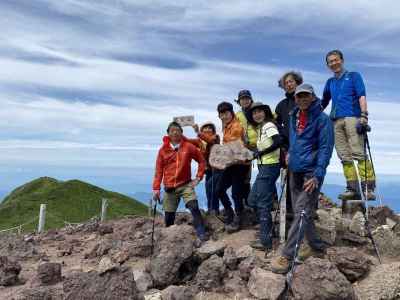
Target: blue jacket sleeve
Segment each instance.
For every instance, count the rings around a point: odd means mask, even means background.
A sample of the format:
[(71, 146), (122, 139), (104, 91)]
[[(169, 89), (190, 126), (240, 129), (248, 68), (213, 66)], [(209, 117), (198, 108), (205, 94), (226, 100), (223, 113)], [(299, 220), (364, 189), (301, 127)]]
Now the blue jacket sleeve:
[(352, 78), (357, 98), (359, 98), (362, 96), (366, 96), (366, 91), (364, 83), (360, 73), (356, 72), (352, 72)]
[(331, 121), (328, 116), (322, 113), (320, 117), (320, 121), (318, 127), (318, 143), (317, 160), (316, 167), (314, 171), (314, 176), (318, 179), (319, 183), (322, 183), (326, 173), (326, 168), (328, 167), (333, 150), (334, 144), (334, 135), (333, 126)]
[(327, 107), (331, 99), (330, 84), (330, 80), (328, 80), (325, 85), (323, 93), (323, 95), (322, 99), (321, 104), (324, 110)]

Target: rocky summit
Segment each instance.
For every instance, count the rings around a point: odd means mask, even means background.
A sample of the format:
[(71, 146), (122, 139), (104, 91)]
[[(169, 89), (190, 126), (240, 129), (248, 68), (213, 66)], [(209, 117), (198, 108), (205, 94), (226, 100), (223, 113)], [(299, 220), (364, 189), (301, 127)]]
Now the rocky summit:
[(400, 299), (400, 218), (387, 207), (370, 209), (370, 222), (373, 236), (382, 257), (382, 264), (377, 260), (372, 243), (365, 233), (364, 222), (356, 212), (351, 218), (343, 218), (340, 208), (332, 207), (318, 209), (317, 229), (326, 243), (330, 245), (324, 257), (310, 257), (296, 267), (290, 291), (286, 290), (286, 275), (271, 273), (271, 260), (280, 253), (277, 241), (271, 254), (266, 256), (264, 252), (252, 249), (249, 244), (257, 234), (257, 225), (250, 221), (256, 217), (250, 212), (246, 215), (248, 219), (247, 226), (234, 234), (227, 234), (220, 220), (214, 216), (204, 215), (210, 241), (199, 244), (192, 226), (190, 214), (180, 213), (177, 217), (176, 225), (165, 228), (161, 216), (156, 217), (152, 241), (153, 218), (133, 216), (101, 223), (94, 221), (79, 225), (73, 225), (39, 234), (0, 234), (0, 299), (23, 300), (44, 299), (48, 300), (67, 299), (75, 300), (84, 299), (159, 300), (214, 299), (357, 299), (365, 300), (388, 299)]

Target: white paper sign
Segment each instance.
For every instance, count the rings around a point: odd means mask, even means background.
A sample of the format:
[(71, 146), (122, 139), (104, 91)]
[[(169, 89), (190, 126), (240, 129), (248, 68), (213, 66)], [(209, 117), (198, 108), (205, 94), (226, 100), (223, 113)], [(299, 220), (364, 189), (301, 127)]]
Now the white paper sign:
[(194, 121), (194, 116), (178, 116), (173, 118), (173, 121), (176, 122), (182, 126), (182, 127), (187, 126), (193, 126), (195, 124)]

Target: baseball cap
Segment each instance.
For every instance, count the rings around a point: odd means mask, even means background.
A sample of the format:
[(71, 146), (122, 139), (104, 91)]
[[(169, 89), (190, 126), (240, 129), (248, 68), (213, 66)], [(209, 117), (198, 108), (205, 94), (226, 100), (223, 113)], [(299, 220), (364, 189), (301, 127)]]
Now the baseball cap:
[(305, 84), (302, 84), (296, 87), (295, 94), (296, 95), (300, 93), (305, 93), (314, 94), (314, 90), (312, 86), (309, 84), (303, 83)]

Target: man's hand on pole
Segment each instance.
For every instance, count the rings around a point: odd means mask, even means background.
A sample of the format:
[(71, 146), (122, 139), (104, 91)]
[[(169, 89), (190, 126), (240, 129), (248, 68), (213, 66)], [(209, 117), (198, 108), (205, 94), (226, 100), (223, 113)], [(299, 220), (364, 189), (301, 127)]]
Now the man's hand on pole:
[(309, 179), (303, 184), (303, 187), (304, 191), (308, 193), (312, 193), (318, 186), (319, 183), (317, 178), (315, 177), (313, 177)]
[(159, 203), (161, 203), (160, 192), (160, 190), (153, 190), (153, 200)]

